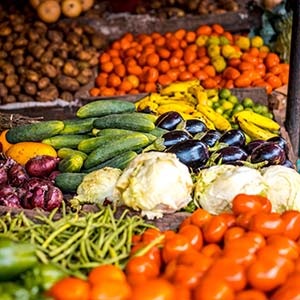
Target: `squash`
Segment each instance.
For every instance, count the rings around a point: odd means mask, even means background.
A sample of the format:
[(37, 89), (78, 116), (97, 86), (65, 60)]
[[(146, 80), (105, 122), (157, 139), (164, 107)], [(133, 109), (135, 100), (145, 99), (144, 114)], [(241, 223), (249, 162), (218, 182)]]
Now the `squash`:
[(45, 144), (37, 142), (20, 142), (15, 144), (13, 144), (8, 150), (7, 149), (6, 156), (11, 158), (13, 159), (18, 163), (24, 166), (29, 159), (40, 155), (47, 155), (55, 157), (57, 157), (57, 153), (56, 151), (52, 146)]
[(0, 135), (0, 143), (2, 147), (2, 152), (5, 153), (6, 153), (6, 152), (12, 145), (12, 144), (8, 142), (6, 138), (6, 133), (8, 132), (8, 128), (7, 130), (2, 131)]

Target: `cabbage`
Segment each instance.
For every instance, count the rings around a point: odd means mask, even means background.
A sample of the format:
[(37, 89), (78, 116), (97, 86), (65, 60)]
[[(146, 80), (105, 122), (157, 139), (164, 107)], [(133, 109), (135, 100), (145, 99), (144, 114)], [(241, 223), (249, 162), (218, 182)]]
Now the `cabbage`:
[(171, 213), (181, 209), (190, 202), (193, 185), (192, 179), (188, 168), (178, 160), (175, 154), (158, 152), (149, 152), (140, 154), (133, 160), (130, 163), (118, 180), (116, 186), (114, 197), (119, 199), (126, 205), (136, 210), (141, 210), (143, 216), (145, 215), (149, 218), (162, 217), (164, 213)]
[(262, 176), (258, 170), (251, 168), (242, 166), (242, 167), (230, 165), (217, 165), (200, 171), (195, 185), (194, 194), (194, 201), (204, 209), (213, 214), (218, 214), (225, 211), (231, 211), (231, 203), (234, 197), (240, 193), (251, 194), (264, 194), (267, 187)]
[(272, 210), (278, 212), (282, 212), (286, 210), (296, 210), (300, 211), (300, 174), (296, 171), (290, 168), (278, 165), (274, 165), (267, 168), (262, 169), (263, 177), (268, 186), (266, 195), (272, 203)]

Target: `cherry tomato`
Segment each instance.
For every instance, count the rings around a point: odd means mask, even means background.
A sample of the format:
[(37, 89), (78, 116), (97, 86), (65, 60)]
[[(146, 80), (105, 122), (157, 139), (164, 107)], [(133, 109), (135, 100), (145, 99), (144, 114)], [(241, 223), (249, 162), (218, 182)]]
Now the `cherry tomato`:
[(241, 227), (235, 226), (236, 227), (232, 227), (227, 230), (224, 235), (224, 243), (225, 245), (231, 241), (231, 240), (236, 239), (241, 237), (245, 234), (245, 230)]
[(267, 237), (268, 236), (276, 234), (281, 234), (285, 231), (285, 226), (284, 222), (279, 213), (268, 213), (262, 212), (257, 214), (256, 214), (251, 218), (250, 225), (250, 230), (258, 232)]
[(233, 300), (234, 298), (234, 292), (227, 283), (223, 280), (219, 278), (216, 278), (208, 276), (208, 277), (203, 278), (198, 286), (195, 290), (194, 297), (195, 300)]
[(254, 243), (256, 246), (256, 250), (257, 250), (265, 246), (266, 245), (266, 241), (263, 235), (257, 232), (252, 231), (248, 231), (244, 236), (245, 238), (252, 239)]
[(176, 258), (180, 253), (185, 251), (191, 248), (190, 242), (188, 238), (183, 235), (179, 234), (176, 234), (173, 238), (166, 240), (165, 244), (162, 250), (162, 255), (164, 262), (168, 262)]
[(203, 244), (203, 238), (202, 233), (199, 227), (195, 226), (197, 225), (187, 225), (183, 227), (179, 230), (179, 234), (183, 235), (188, 238), (189, 241), (192, 247), (197, 250), (200, 250)]
[(247, 290), (241, 291), (237, 293), (236, 294), (235, 300), (268, 300), (268, 299), (265, 293), (261, 291), (253, 289), (249, 289)]
[(92, 285), (95, 285), (99, 283), (104, 280), (122, 281), (126, 281), (126, 277), (123, 271), (119, 268), (115, 266), (111, 265), (102, 265), (95, 268), (89, 273), (88, 280)]
[(236, 225), (241, 227), (245, 229), (249, 229), (249, 226), (253, 216), (256, 214), (250, 211), (249, 212), (243, 213), (237, 216), (236, 221)]
[(297, 243), (290, 239), (284, 236), (278, 235), (273, 235), (267, 238), (267, 244), (273, 246), (271, 247), (276, 248), (278, 254), (287, 258), (293, 260), (297, 259), (299, 256), (299, 246)]
[(164, 272), (162, 275), (162, 278), (169, 280), (171, 280), (173, 277), (177, 268), (177, 259), (174, 259), (172, 260), (165, 265)]
[(177, 285), (175, 287), (175, 291), (176, 299), (185, 300), (191, 300), (192, 298), (191, 292), (189, 288), (185, 286)]
[(216, 258), (220, 256), (222, 252), (222, 250), (218, 244), (214, 243), (211, 243), (206, 245), (201, 249), (201, 253), (207, 256), (207, 257)]
[(300, 296), (300, 287), (298, 286), (289, 287), (289, 286), (282, 285), (281, 287), (277, 289), (270, 299), (273, 300), (296, 300), (300, 299), (299, 294)]
[(191, 289), (195, 288), (198, 284), (202, 275), (202, 273), (198, 271), (195, 267), (183, 265), (178, 265), (173, 275), (172, 282), (176, 285), (182, 285), (187, 287)]
[(191, 215), (191, 223), (197, 226), (201, 227), (213, 216), (210, 213), (203, 209), (199, 208)]
[(223, 218), (227, 226), (227, 228), (231, 228), (231, 227), (235, 226), (236, 221), (235, 217), (232, 213), (224, 212), (218, 215)]
[(142, 237), (142, 235), (138, 234), (137, 235), (133, 235), (132, 240), (132, 244), (134, 244), (134, 245), (141, 241)]
[(176, 236), (176, 232), (172, 230), (167, 230), (163, 232), (164, 236), (164, 241), (166, 241), (170, 239), (171, 239)]
[(297, 240), (300, 236), (300, 212), (296, 211), (285, 211), (281, 216), (285, 224), (285, 229), (283, 233), (284, 235), (293, 240)]
[[(148, 258), (152, 261), (154, 261), (158, 266), (160, 269), (161, 263), (161, 254), (159, 249), (158, 246), (154, 246), (150, 248), (145, 255)], [(143, 249), (143, 248), (147, 246), (144, 242), (140, 242), (132, 247), (130, 254), (130, 256), (132, 256)]]
[(151, 242), (162, 235), (163, 233), (160, 231), (156, 229), (152, 228), (148, 228), (143, 234), (142, 237), (142, 241), (146, 243), (150, 243)]
[(181, 224), (179, 226), (179, 230), (183, 227), (187, 225), (193, 224), (191, 222), (191, 217), (186, 217), (188, 218), (184, 219), (183, 223), (182, 221)]
[(130, 259), (125, 268), (126, 274), (139, 274), (144, 275), (148, 278), (154, 278), (158, 276), (159, 274), (159, 269), (158, 265), (147, 257), (145, 256), (135, 256)]
[(276, 288), (285, 282), (287, 277), (287, 273), (285, 269), (281, 266), (277, 264), (278, 260), (270, 259), (259, 259), (249, 266), (247, 272), (248, 282), (253, 288), (268, 292)]
[(223, 218), (219, 216), (214, 216), (209, 219), (209, 221), (204, 224), (202, 230), (203, 228), (203, 232), (204, 240), (208, 243), (217, 243), (221, 241), (227, 229), (227, 226)]
[(213, 277), (219, 278), (225, 280), (230, 287), (235, 291), (239, 291), (245, 288), (247, 282), (246, 281), (246, 276), (245, 271), (242, 265), (237, 264), (234, 260), (224, 257), (220, 257), (214, 262), (209, 270), (208, 269), (207, 275)]

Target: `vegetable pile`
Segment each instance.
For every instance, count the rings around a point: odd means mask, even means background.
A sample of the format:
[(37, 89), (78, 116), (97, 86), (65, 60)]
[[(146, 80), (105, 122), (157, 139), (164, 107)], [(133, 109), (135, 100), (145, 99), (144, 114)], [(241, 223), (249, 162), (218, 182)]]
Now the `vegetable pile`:
[(164, 86), (176, 81), (187, 81), (193, 79), (199, 79), (204, 88), (225, 88), (265, 87), (268, 94), (277, 88), (288, 83), (289, 64), (281, 63), (278, 55), (270, 51), (264, 44), (263, 40), (259, 35), (252, 38), (240, 35), (233, 35), (229, 32), (225, 32), (222, 26), (215, 24), (211, 26), (202, 25), (195, 31), (187, 31), (181, 28), (175, 32), (168, 32), (163, 35), (156, 32), (149, 35), (140, 33), (136, 38), (130, 33), (125, 34), (121, 39), (113, 42), (110, 48), (100, 55), (100, 72), (96, 79), (96, 88), (91, 89), (90, 94), (94, 96), (102, 96), (121, 95), (129, 93), (134, 94), (142, 92), (157, 92), (157, 84)]
[(299, 261), (300, 213), (296, 211), (287, 211), (281, 214), (271, 212), (271, 204), (267, 198), (252, 195), (240, 194), (233, 199), (233, 214), (225, 213), (217, 215), (213, 215), (202, 209), (197, 210), (181, 224), (178, 232), (169, 231), (161, 232), (155, 229), (148, 229), (141, 235), (133, 236), (134, 245), (131, 251), (131, 256), (123, 272), (115, 267), (107, 265), (94, 268), (89, 274), (87, 281), (72, 277), (61, 280), (50, 289), (49, 294), (57, 300), (94, 299), (147, 300), (160, 299), (173, 300), (177, 299), (204, 300), (220, 299), (224, 300), (267, 299), (276, 300), (295, 299), (300, 295), (299, 280)]

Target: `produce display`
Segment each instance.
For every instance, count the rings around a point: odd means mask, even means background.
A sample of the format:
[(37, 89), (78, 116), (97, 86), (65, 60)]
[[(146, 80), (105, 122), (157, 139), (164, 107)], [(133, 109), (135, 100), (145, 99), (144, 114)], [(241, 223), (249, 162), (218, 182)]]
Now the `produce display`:
[(19, 12), (11, 14), (4, 13), (0, 23), (0, 99), (2, 104), (17, 102), (39, 101), (44, 102), (54, 100), (58, 98), (68, 101), (72, 101), (76, 92), (83, 86), (89, 83), (93, 77), (93, 69), (98, 63), (98, 51), (104, 47), (106, 42), (103, 36), (98, 33), (96, 34), (94, 29), (87, 25), (80, 25), (75, 22), (69, 25), (66, 21), (61, 21), (50, 27), (46, 24), (40, 21), (35, 21), (23, 14)]
[(144, 92), (157, 92), (157, 86), (164, 86), (177, 81), (188, 81), (194, 79), (200, 80), (202, 86), (207, 89), (214, 88), (230, 88), (265, 87), (268, 94), (273, 90), (288, 83), (289, 65), (281, 62), (278, 55), (270, 51), (269, 47), (265, 46), (263, 39), (259, 36), (250, 37), (226, 32), (222, 26), (215, 24), (211, 26), (202, 25), (195, 31), (187, 31), (181, 28), (175, 32), (169, 32), (162, 34), (155, 32), (149, 35), (145, 34), (140, 34), (135, 37), (130, 33), (125, 34), (121, 39), (112, 43), (109, 49), (103, 52), (100, 57), (100, 70), (95, 82), (97, 87), (90, 90), (92, 96), (102, 96), (121, 95), (129, 93), (134, 94)]

